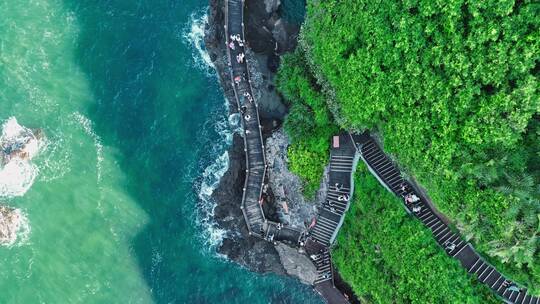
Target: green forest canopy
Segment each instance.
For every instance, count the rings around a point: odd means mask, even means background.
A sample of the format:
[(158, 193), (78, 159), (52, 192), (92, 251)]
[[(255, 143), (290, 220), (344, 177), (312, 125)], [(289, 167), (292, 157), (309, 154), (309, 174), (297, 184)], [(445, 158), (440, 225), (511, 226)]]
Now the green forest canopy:
[(444, 251), (440, 249), (427, 228), (420, 222), (408, 216), (398, 199), (385, 190), (368, 171), (363, 163), (360, 163), (357, 170), (354, 200), (345, 220), (343, 227), (338, 236), (337, 245), (333, 252), (333, 259), (340, 273), (351, 285), (356, 295), (369, 303), (484, 303), (500, 303), (487, 287), (476, 282), (460, 265), (458, 261), (447, 257)]
[[(292, 121), (309, 120), (303, 113), (316, 117), (318, 113), (328, 113), (328, 104), (338, 108), (337, 114), (342, 128), (357, 130), (369, 129), (380, 134), (386, 151), (393, 155), (402, 166), (424, 186), (435, 203), (495, 266), (514, 279), (540, 294), (540, 139), (540, 97), (538, 91), (540, 64), (540, 3), (531, 1), (453, 0), (396, 1), (392, 0), (367, 1), (361, 0), (326, 1), (308, 1), (308, 11), (301, 38), (301, 50), (294, 54), (301, 59), (285, 60), (279, 74), (290, 75), (294, 71), (297, 79), (286, 77), (279, 86), (287, 99), (294, 100), (291, 112)], [(309, 123), (297, 124), (288, 120), (287, 125), (296, 125), (291, 134), (308, 134), (309, 142), (328, 141), (329, 134), (309, 127)], [(295, 146), (311, 147), (302, 138), (293, 136)], [(323, 128), (333, 123), (326, 118), (321, 126), (314, 120), (310, 124)], [(299, 94), (289, 94), (297, 83), (303, 83)], [(326, 103), (321, 102), (321, 87), (326, 88)], [(297, 165), (294, 160), (307, 158), (297, 154), (291, 165)], [(305, 167), (316, 166), (304, 161)]]

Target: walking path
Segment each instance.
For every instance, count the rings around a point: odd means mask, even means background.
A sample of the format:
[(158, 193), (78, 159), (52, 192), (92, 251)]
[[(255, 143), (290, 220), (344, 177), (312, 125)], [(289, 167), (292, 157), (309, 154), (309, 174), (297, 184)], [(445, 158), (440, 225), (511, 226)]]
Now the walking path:
[[(260, 202), (266, 170), (266, 166), (263, 143), (258, 112), (258, 106), (253, 97), (253, 91), (251, 86), (251, 82), (245, 56), (244, 37), (243, 8), (243, 1), (239, 0), (228, 0), (225, 6), (225, 30), (228, 54), (228, 61), (236, 100), (238, 108), (242, 116), (242, 123), (244, 131), (244, 144), (246, 155), (246, 178), (243, 190), (242, 206), (241, 206), (250, 234), (260, 237), (263, 236), (263, 226), (265, 219), (263, 211)], [(236, 38), (234, 42), (231, 38), (231, 35)], [(234, 49), (228, 46), (231, 45)]]
[(246, 157), (246, 175), (241, 206), (246, 223), (250, 234), (274, 242), (281, 241), (297, 247), (305, 246), (306, 251), (316, 266), (318, 277), (314, 284), (317, 291), (330, 303), (349, 303), (343, 294), (335, 288), (329, 248), (334, 240), (341, 225), (352, 194), (352, 173), (357, 160), (355, 147), (348, 135), (337, 136), (332, 152), (330, 180), (334, 185), (341, 184), (339, 188), (333, 188), (329, 191), (327, 204), (318, 216), (310, 236), (310, 231), (302, 231), (267, 220), (261, 207), (266, 169), (266, 163), (257, 103), (254, 96), (247, 63), (244, 34), (244, 0), (225, 0), (225, 25), (226, 45), (231, 79), (238, 109), (242, 117), (243, 134)]
[(386, 189), (403, 199), (407, 211), (416, 217), (431, 230), (435, 238), (447, 254), (459, 260), (469, 273), (478, 275), (478, 280), (485, 284), (509, 303), (524, 304), (540, 304), (540, 298), (529, 295), (525, 288), (519, 288), (516, 283), (509, 280), (481, 258), (471, 245), (464, 240), (441, 220), (436, 211), (427, 204), (427, 199), (406, 180), (402, 176), (398, 168), (384, 153), (373, 139), (367, 134), (357, 135), (343, 134), (332, 137), (329, 179), (327, 196), (314, 222), (306, 232), (278, 223), (267, 220), (261, 207), (263, 190), (265, 185), (266, 163), (257, 103), (254, 97), (247, 62), (244, 34), (244, 0), (225, 0), (225, 31), (230, 75), (238, 109), (242, 116), (243, 134), (246, 157), (246, 174), (241, 207), (248, 229), (251, 235), (273, 242), (283, 242), (298, 247), (303, 247), (316, 267), (318, 276), (314, 283), (315, 289), (330, 303), (342, 304), (349, 303), (346, 297), (334, 286), (334, 272), (331, 261), (330, 248), (334, 242), (350, 204), (354, 190), (353, 175), (360, 157), (368, 166), (371, 172)]
[(438, 215), (438, 211), (429, 206), (425, 197), (406, 180), (402, 176), (398, 168), (380, 148), (374, 139), (365, 134), (360, 136), (352, 135), (353, 139), (360, 150), (360, 155), (369, 168), (371, 172), (385, 188), (402, 199), (408, 212), (417, 218), (430, 229), (435, 239), (448, 255), (459, 260), (463, 267), (471, 274), (476, 274), (479, 282), (483, 283), (504, 299), (507, 303), (526, 304), (540, 304), (540, 298), (528, 294), (527, 288), (520, 288), (517, 283), (507, 279), (491, 265), (486, 262), (474, 249), (472, 245), (463, 240), (460, 235), (454, 232)]

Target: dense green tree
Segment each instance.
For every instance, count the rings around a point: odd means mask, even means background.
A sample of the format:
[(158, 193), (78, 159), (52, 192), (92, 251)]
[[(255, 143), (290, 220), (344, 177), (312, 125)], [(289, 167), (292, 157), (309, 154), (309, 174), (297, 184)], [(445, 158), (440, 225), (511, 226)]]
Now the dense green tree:
[[(316, 80), (307, 82), (314, 91), (301, 96), (318, 96), (322, 87), (329, 105), (343, 129), (363, 130), (367, 128), (380, 134), (386, 151), (393, 155), (403, 168), (424, 186), (435, 203), (474, 244), (478, 250), (505, 273), (540, 294), (540, 252), (538, 207), (540, 175), (540, 95), (538, 91), (540, 62), (540, 2), (528, 0), (444, 0), (382, 0), (376, 1), (354, 0), (330, 1), (310, 0), (308, 4), (307, 18), (302, 31), (301, 47), (306, 58), (286, 61), (282, 70), (303, 71), (304, 75), (316, 75)], [(310, 98), (311, 103), (305, 102), (313, 113), (323, 113), (329, 109), (319, 99)], [(287, 81), (281, 88), (304, 90), (306, 84)]]
[(459, 264), (457, 260), (449, 258), (434, 240), (429, 230), (418, 221), (407, 214), (402, 206), (402, 202), (386, 191), (368, 171), (364, 165), (360, 163), (356, 176), (356, 185), (353, 204), (345, 219), (345, 223), (338, 236), (337, 245), (333, 252), (333, 258), (340, 273), (351, 285), (356, 294), (365, 300), (377, 303), (499, 303), (486, 287), (475, 282)]
[(329, 112), (325, 105), (325, 99), (316, 86), (315, 80), (306, 67), (304, 54), (299, 50), (294, 53), (284, 56), (282, 67), (278, 73), (277, 82), (278, 88), (289, 104), (289, 113), (284, 123), (284, 127), (291, 140), (291, 144), (288, 153), (290, 170), (302, 177), (305, 182), (304, 192), (308, 197), (312, 197), (318, 189), (325, 164), (329, 161), (329, 138), (339, 130), (333, 121)]

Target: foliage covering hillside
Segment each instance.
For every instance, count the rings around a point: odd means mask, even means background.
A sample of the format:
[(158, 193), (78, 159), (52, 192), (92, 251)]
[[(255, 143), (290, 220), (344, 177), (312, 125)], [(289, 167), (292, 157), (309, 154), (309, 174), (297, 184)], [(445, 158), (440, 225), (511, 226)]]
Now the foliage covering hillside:
[(418, 221), (407, 215), (399, 200), (386, 191), (362, 164), (358, 165), (354, 201), (347, 215), (342, 229), (339, 234), (336, 247), (333, 252), (333, 257), (337, 267), (346, 281), (351, 282), (352, 288), (358, 296), (373, 303), (499, 303), (487, 288), (473, 281), (457, 261), (450, 258), (438, 247), (429, 230)]
[[(394, 155), (398, 162), (425, 187), (439, 209), (444, 212), (484, 255), (507, 275), (540, 293), (540, 139), (540, 96), (539, 92), (540, 48), (540, 3), (531, 1), (485, 0), (405, 1), (383, 0), (373, 2), (361, 0), (323, 1), (313, 0), (308, 3), (307, 19), (304, 25), (301, 44), (306, 58), (299, 52), (282, 65), (280, 88), (290, 100), (299, 100), (299, 105), (294, 104), (288, 124), (290, 134), (310, 134), (310, 142), (317, 142), (317, 138), (327, 141), (329, 134), (316, 118), (318, 113), (327, 113), (328, 108), (320, 94), (320, 85), (326, 89), (327, 101), (336, 112), (342, 128), (361, 130), (368, 128), (382, 135), (385, 150)], [(306, 159), (303, 149), (293, 149), (293, 159)], [(320, 153), (322, 149), (304, 149)], [(306, 72), (307, 61), (312, 70)]]
[(290, 170), (304, 179), (305, 183), (305, 194), (310, 197), (318, 190), (324, 166), (328, 162), (329, 148), (329, 138), (339, 130), (333, 122), (330, 114), (325, 105), (325, 99), (316, 85), (315, 80), (307, 68), (304, 55), (299, 49), (296, 53), (288, 55), (283, 58), (282, 66), (287, 67), (280, 70), (277, 79), (278, 89), (289, 103), (290, 109), (284, 127), (291, 140), (291, 145), (288, 152)]

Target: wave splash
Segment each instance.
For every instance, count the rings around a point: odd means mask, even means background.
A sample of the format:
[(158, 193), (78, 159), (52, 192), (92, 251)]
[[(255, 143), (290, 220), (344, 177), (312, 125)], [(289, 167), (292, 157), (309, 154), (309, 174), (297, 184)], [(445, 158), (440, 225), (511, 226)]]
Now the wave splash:
[(2, 133), (0, 137), (0, 197), (5, 198), (10, 198), (24, 195), (34, 182), (38, 174), (38, 167), (34, 165), (31, 161), (45, 145), (45, 141), (40, 131), (27, 128), (20, 125), (17, 121), (15, 117), (10, 117), (2, 126)]
[[(219, 228), (214, 219), (214, 211), (217, 204), (212, 196), (215, 190), (219, 185), (221, 179), (227, 171), (229, 167), (229, 155), (227, 149), (232, 143), (234, 133), (239, 131), (240, 127), (238, 114), (233, 114), (228, 116), (220, 115), (219, 118), (217, 114), (212, 116), (209, 122), (213, 123), (214, 130), (219, 136), (219, 140), (213, 142), (212, 148), (207, 157), (215, 160), (205, 167), (199, 181), (201, 182), (196, 185), (199, 202), (197, 215), (198, 223), (203, 227), (203, 240), (209, 249), (214, 249), (221, 245), (224, 238), (228, 236), (229, 232), (225, 229)], [(227, 112), (225, 105), (225, 109), (220, 109), (224, 112)]]
[(205, 27), (208, 22), (208, 16), (207, 12), (208, 8), (192, 13), (188, 23), (185, 27), (182, 34), (183, 42), (193, 48), (192, 57), (196, 68), (205, 72), (209, 76), (214, 74), (214, 66), (210, 57), (205, 48), (204, 41), (205, 31)]
[[(228, 231), (219, 227), (214, 219), (214, 211), (217, 204), (212, 196), (220, 181), (229, 168), (229, 156), (227, 149), (232, 143), (234, 133), (241, 130), (239, 114), (228, 115), (229, 108), (228, 101), (226, 101), (210, 115), (198, 137), (203, 138), (207, 141), (198, 144), (202, 146), (211, 148), (202, 152), (205, 156), (203, 161), (198, 166), (198, 172), (202, 172), (194, 184), (198, 199), (198, 203), (195, 214), (195, 219), (202, 231), (201, 239), (207, 249), (211, 251), (221, 245), (224, 238), (229, 235)], [(191, 14), (190, 18), (182, 32), (182, 42), (191, 47), (194, 66), (211, 78), (216, 76), (214, 65), (204, 45), (205, 29), (208, 22), (208, 6)]]

